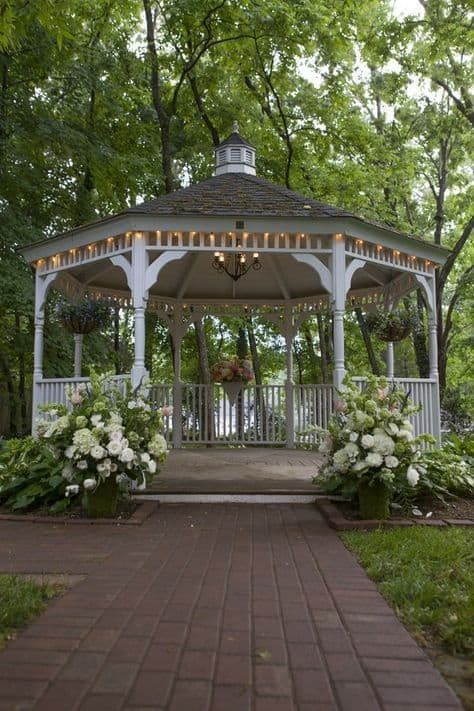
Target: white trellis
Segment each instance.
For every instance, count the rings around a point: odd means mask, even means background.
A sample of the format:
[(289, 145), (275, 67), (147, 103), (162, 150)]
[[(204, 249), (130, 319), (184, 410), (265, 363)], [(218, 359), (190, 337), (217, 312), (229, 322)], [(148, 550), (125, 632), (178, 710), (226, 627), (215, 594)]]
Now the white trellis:
[[(72, 301), (85, 294), (134, 310), (134, 363), (129, 377), (135, 385), (147, 375), (145, 364), (145, 309), (153, 309), (169, 328), (174, 344), (174, 383), (152, 385), (152, 393), (157, 402), (175, 403), (174, 421), (166, 426), (176, 448), (184, 443), (234, 441), (236, 429), (246, 443), (295, 445), (295, 434), (314, 424), (325, 424), (332, 408), (333, 388), (339, 388), (346, 371), (344, 344), (344, 318), (346, 310), (358, 306), (367, 310), (383, 303), (388, 309), (402, 296), (417, 286), (422, 287), (429, 314), (430, 379), (399, 380), (425, 407), (415, 426), (439, 436), (439, 408), (436, 331), (435, 269), (447, 259), (447, 250), (292, 193), (255, 177), (255, 150), (235, 132), (225, 142), (225, 151), (216, 148), (216, 176), (208, 181), (23, 249), (24, 256), (36, 269), (34, 381), (33, 417), (40, 403), (64, 398), (64, 386), (81, 378), (82, 337), (75, 336), (74, 379), (44, 379), (43, 372), (44, 307), (48, 289), (54, 286)], [(252, 386), (244, 391), (238, 410), (229, 412), (222, 392), (216, 387), (181, 382), (181, 344), (188, 327), (206, 314), (259, 314), (278, 326), (286, 346), (286, 379), (283, 385)], [(319, 311), (332, 312), (334, 365), (332, 385), (294, 385), (292, 342), (302, 323)], [(256, 273), (248, 272), (238, 283), (214, 272), (211, 264), (214, 251), (233, 254), (237, 249), (245, 255), (259, 254), (263, 269)], [(395, 371), (392, 343), (387, 346), (387, 375), (393, 379)], [(215, 413), (212, 428), (199, 422), (197, 413)], [(262, 412), (273, 420), (255, 422)], [(239, 157), (227, 149), (239, 146)], [(235, 417), (246, 420), (236, 424)]]

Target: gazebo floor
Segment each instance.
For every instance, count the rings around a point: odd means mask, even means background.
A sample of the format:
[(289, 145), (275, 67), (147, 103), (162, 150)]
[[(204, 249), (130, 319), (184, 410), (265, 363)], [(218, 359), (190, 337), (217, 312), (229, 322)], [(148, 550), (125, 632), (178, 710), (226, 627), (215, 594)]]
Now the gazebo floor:
[(312, 481), (321, 467), (322, 457), (317, 453), (304, 450), (261, 448), (205, 448), (172, 450), (160, 473), (144, 494), (268, 494), (318, 494), (318, 489)]

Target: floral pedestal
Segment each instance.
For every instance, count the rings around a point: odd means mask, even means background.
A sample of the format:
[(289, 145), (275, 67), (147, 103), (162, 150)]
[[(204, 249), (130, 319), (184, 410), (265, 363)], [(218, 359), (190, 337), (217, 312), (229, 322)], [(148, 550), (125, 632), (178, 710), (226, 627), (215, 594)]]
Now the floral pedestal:
[(115, 516), (117, 509), (119, 489), (114, 476), (110, 475), (109, 477), (102, 481), (94, 491), (87, 492), (85, 496), (86, 500), (86, 509), (89, 517), (94, 518), (106, 518)]
[(229, 401), (232, 407), (234, 405), (239, 394), (246, 385), (241, 381), (226, 381), (222, 382), (222, 386), (224, 390), (228, 397)]
[(374, 481), (370, 484), (365, 482), (360, 484), (358, 490), (359, 507), (362, 519), (387, 519), (390, 515), (390, 491), (383, 482), (378, 481)]

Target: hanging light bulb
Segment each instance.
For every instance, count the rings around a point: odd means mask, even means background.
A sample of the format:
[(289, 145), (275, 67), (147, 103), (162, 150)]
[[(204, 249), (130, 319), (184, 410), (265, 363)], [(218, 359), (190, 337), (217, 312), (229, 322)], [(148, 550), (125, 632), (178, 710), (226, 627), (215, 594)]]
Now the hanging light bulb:
[[(260, 270), (262, 266), (257, 252), (253, 253), (251, 262), (247, 264), (247, 256), (245, 252), (238, 251), (234, 253), (229, 253), (226, 255), (222, 252), (214, 252), (214, 258), (212, 264), (213, 268), (221, 273), (225, 273), (235, 281), (237, 281), (243, 276), (252, 268), (255, 270)], [(242, 245), (237, 242), (237, 249), (241, 249)]]

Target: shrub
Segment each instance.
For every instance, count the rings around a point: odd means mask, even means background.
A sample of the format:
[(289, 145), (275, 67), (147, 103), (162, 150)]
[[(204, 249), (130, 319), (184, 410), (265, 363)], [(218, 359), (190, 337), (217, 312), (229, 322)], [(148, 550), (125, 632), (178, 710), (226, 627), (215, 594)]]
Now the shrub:
[(67, 482), (62, 475), (62, 464), (53, 450), (43, 442), (32, 437), (28, 437), (21, 439), (13, 439), (6, 441), (0, 452), (0, 503), (14, 510), (26, 510), (48, 506), (53, 513), (63, 510), (69, 505), (69, 500), (65, 496)]

